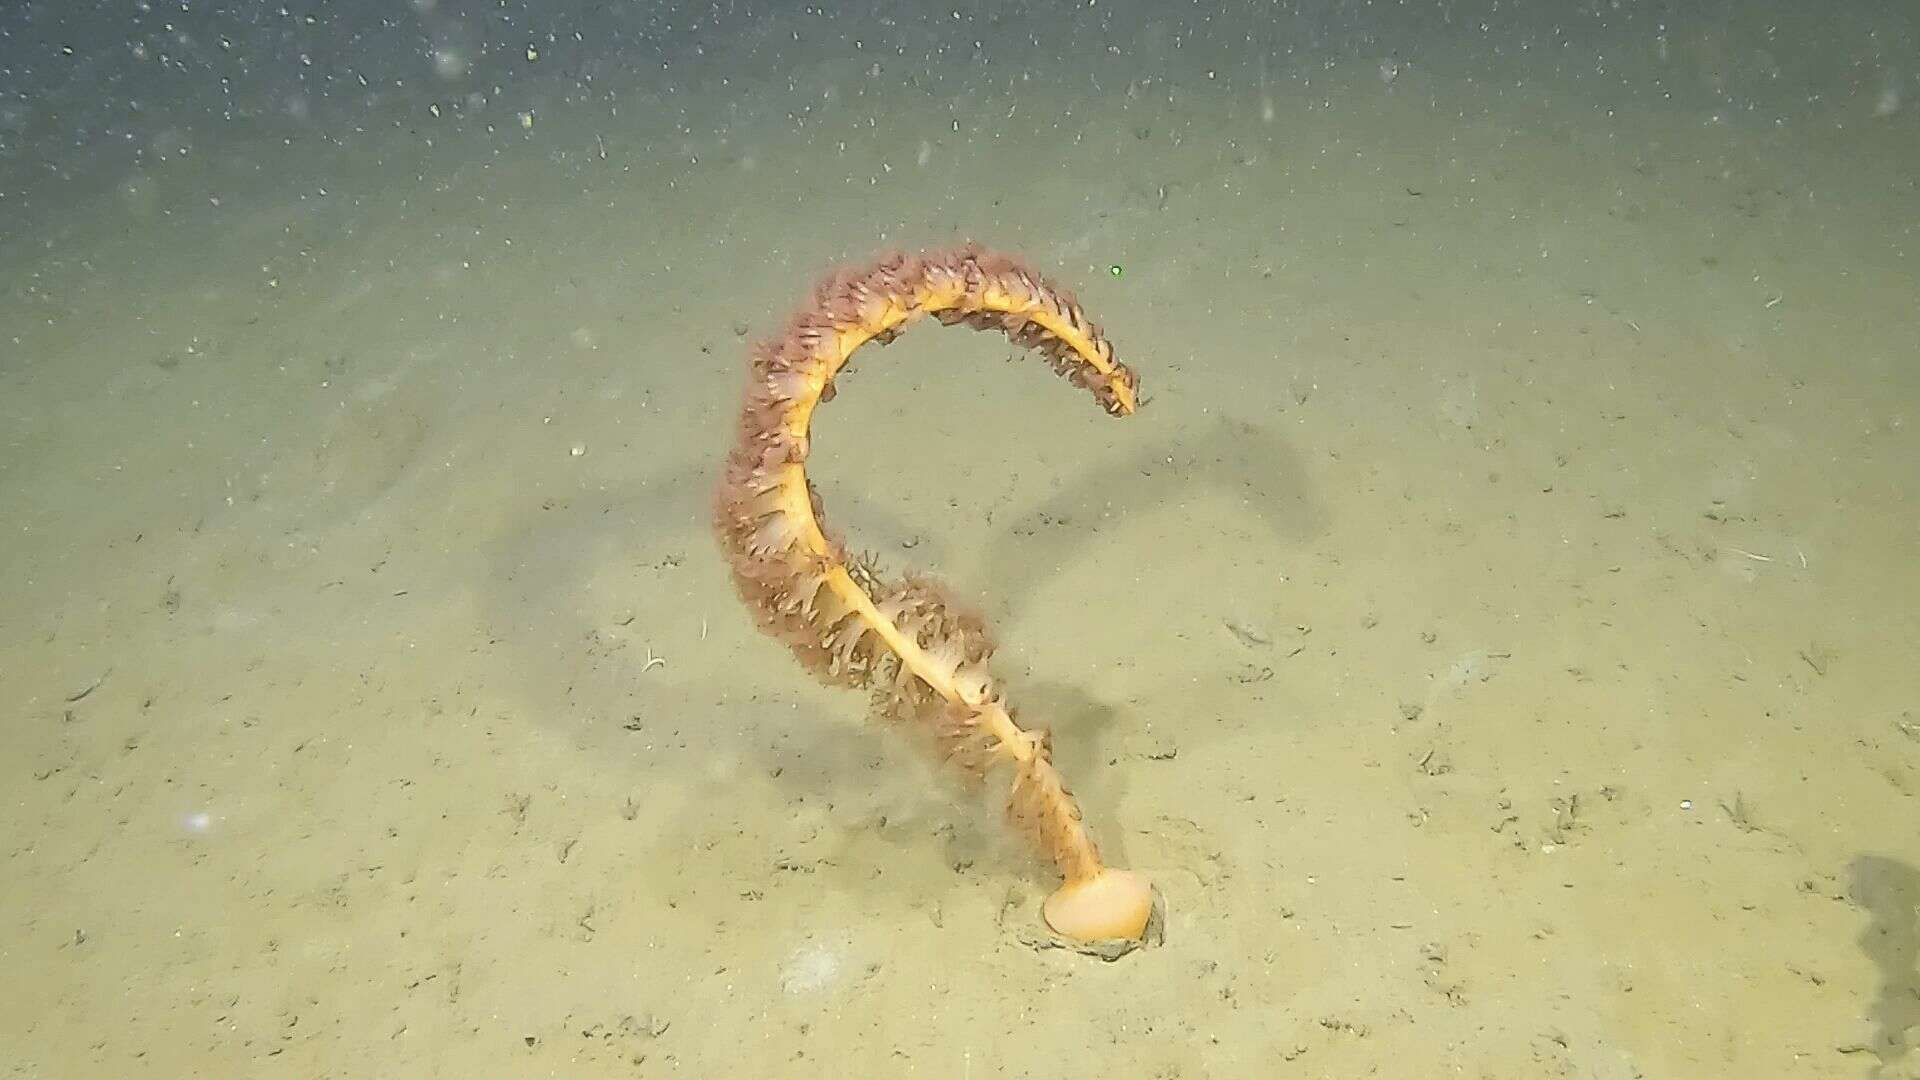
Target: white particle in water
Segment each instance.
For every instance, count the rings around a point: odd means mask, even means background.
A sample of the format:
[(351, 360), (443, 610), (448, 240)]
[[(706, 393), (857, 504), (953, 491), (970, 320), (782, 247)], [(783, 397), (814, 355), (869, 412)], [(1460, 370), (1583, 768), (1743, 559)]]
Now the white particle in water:
[(794, 995), (817, 992), (826, 988), (839, 977), (842, 967), (842, 958), (837, 950), (816, 943), (805, 946), (797, 950), (780, 972), (780, 982), (784, 992)]

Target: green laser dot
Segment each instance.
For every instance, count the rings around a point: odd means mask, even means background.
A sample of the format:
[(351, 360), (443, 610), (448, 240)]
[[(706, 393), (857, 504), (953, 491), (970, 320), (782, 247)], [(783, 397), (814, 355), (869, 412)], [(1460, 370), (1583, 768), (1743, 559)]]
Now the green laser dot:
[(1122, 276), (1124, 272), (1123, 266), (1116, 264), (1111, 264), (1108, 269), (1111, 276), (1118, 278)]

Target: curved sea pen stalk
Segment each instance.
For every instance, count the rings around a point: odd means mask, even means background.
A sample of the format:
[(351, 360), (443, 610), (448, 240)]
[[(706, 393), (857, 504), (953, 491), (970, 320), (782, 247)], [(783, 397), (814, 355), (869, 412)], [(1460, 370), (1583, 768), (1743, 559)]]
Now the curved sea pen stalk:
[(993, 649), (981, 618), (961, 611), (935, 582), (915, 576), (897, 584), (883, 580), (869, 561), (851, 557), (823, 525), (819, 501), (805, 472), (814, 409), (833, 396), (833, 380), (858, 347), (870, 341), (889, 342), (911, 323), (930, 315), (942, 322), (997, 330), (1033, 350), (1115, 417), (1138, 408), (1137, 380), (1073, 298), (1012, 258), (969, 248), (887, 258), (864, 270), (838, 272), (825, 281), (779, 337), (754, 349), (738, 430), (717, 499), (716, 526), (740, 592), (766, 631), (786, 640), (806, 666), (827, 681), (871, 689), (882, 716), (923, 724), (940, 740), (944, 757), (980, 776), (999, 763), (1012, 768), (1009, 813), (1056, 865), (1064, 881), (1043, 907), (1053, 930), (1076, 940), (1142, 937), (1152, 908), (1151, 887), (1143, 876), (1104, 865), (1070, 793), (1052, 763), (1048, 735), (1017, 726), (985, 664)]

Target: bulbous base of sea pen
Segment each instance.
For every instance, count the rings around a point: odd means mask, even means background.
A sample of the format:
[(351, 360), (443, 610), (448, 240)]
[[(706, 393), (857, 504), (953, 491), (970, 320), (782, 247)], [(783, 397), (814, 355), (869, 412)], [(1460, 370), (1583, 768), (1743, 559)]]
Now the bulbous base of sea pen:
[(1152, 885), (1145, 876), (1131, 871), (1107, 867), (1087, 879), (1062, 885), (1043, 902), (1042, 913), (1048, 927), (1063, 938), (1079, 942), (1110, 940), (1139, 940), (1145, 936), (1154, 905)]

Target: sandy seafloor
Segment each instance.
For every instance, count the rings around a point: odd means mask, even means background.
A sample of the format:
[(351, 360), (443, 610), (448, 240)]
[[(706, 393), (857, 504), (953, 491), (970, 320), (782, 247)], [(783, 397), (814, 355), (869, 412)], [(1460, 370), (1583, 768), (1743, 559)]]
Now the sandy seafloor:
[[(917, 15), (775, 15), (734, 4), (650, 17), (569, 6), (466, 18), (447, 5), (387, 8), (387, 28), (348, 43), (345, 19), (201, 14), (8, 17), (0, 294), (0, 1072), (8, 1076), (1869, 1077), (1920, 1077), (1920, 273), (1920, 72), (1911, 11), (1714, 5), (1706, 16), (1575, 5), (1521, 19), (1460, 4), (1421, 16), (1327, 5), (1030, 11), (991, 3)], [(831, 522), (890, 566), (934, 569), (994, 620), (1001, 672), (1023, 719), (1053, 728), (1057, 759), (1112, 860), (1151, 873), (1170, 905), (1165, 945), (1111, 963), (1030, 947), (1049, 873), (904, 734), (868, 725), (859, 695), (816, 687), (742, 612), (706, 523), (746, 354), (834, 263), (971, 238), (1019, 253), (1081, 295), (1153, 398), (1120, 423), (994, 337), (926, 327), (858, 362), (820, 418), (813, 466)]]

